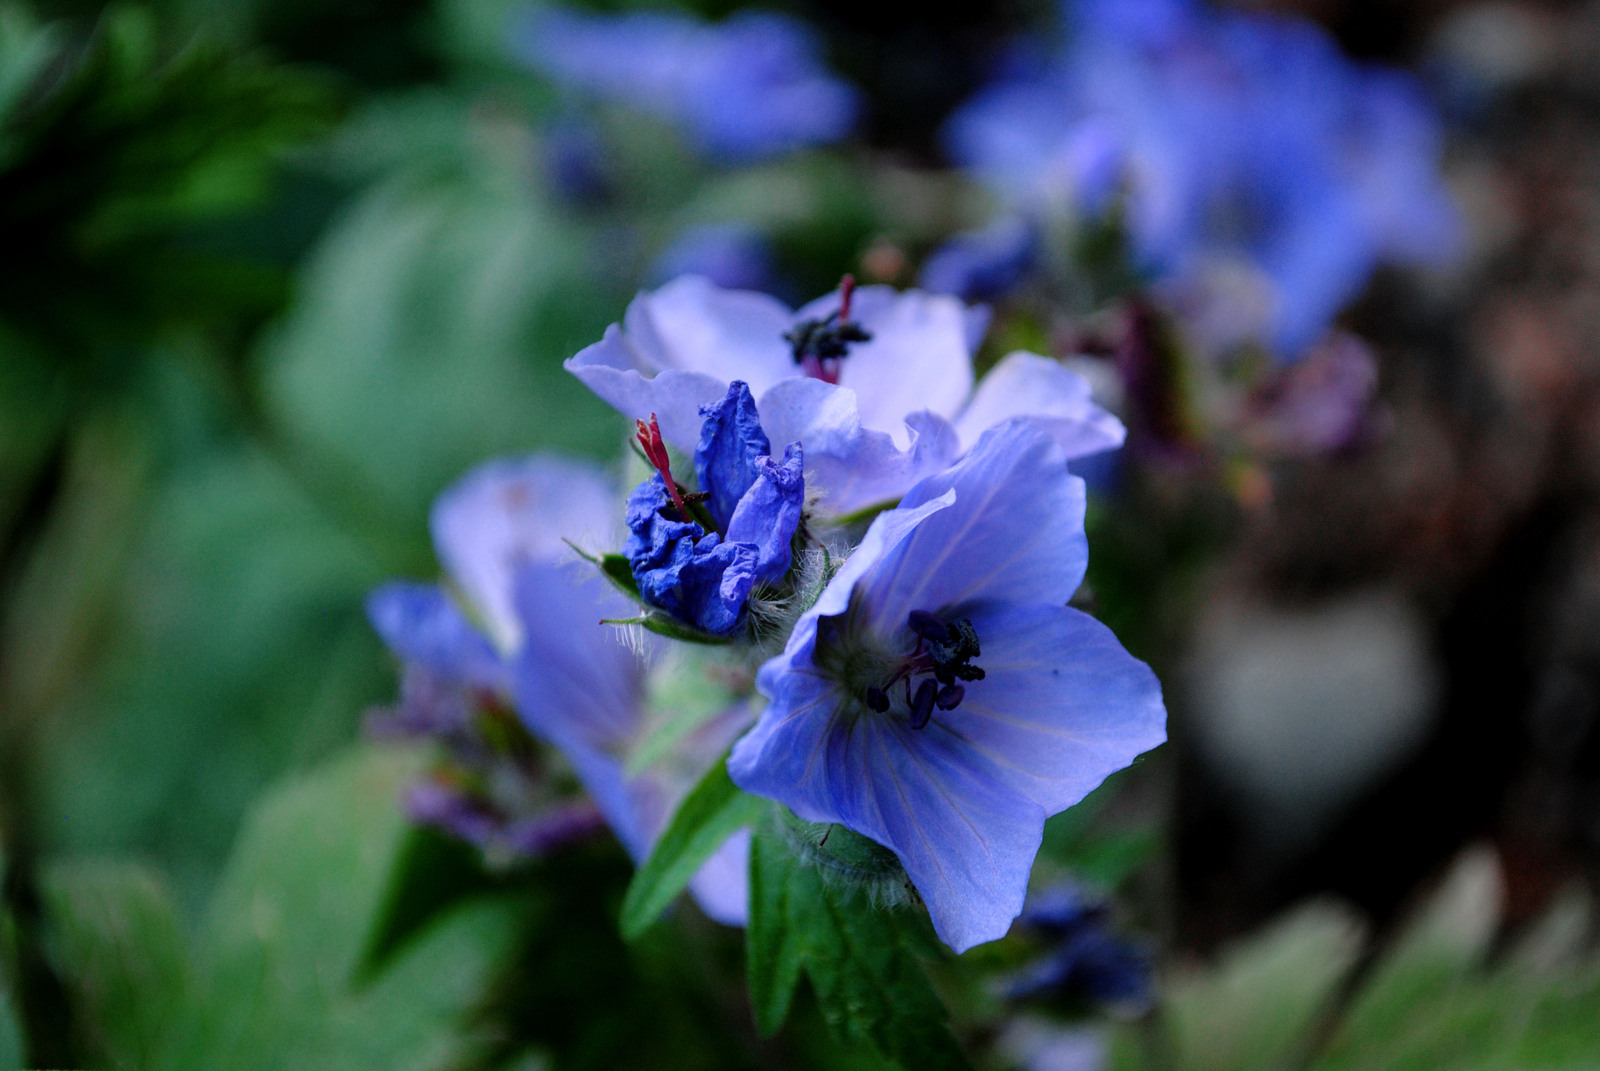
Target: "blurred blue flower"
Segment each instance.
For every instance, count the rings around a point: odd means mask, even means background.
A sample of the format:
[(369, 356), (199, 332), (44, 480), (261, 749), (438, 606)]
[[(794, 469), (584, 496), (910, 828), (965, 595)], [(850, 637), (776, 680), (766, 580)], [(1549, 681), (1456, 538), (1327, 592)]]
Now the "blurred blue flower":
[(799, 620), (783, 652), (762, 666), (756, 684), (770, 702), (730, 755), (728, 772), (741, 789), (781, 801), (806, 821), (838, 823), (893, 850), (925, 904), (940, 939), (957, 951), (1003, 936), (1020, 911), (1046, 817), (1078, 802), (1109, 774), (1165, 739), (1165, 715), (1159, 684), (1149, 669), (1126, 653), (1105, 626), (1064, 605), (1082, 581), (1087, 561), (1083, 483), (1066, 472), (1066, 455), (1047, 433), (1020, 420), (986, 432), (972, 452), (950, 470), (919, 482), (897, 509), (881, 513), (815, 604)]
[(1059, 883), (1030, 894), (1019, 921), (1042, 937), (1048, 948), (1043, 957), (1003, 981), (1006, 995), (1013, 999), (1085, 999), (1093, 1003), (1143, 1009), (1151, 1000), (1152, 957), (1147, 949), (1117, 937), (1110, 929), (1109, 907), (1104, 901), (1092, 898), (1072, 883)]
[[(529, 758), (508, 753), (479, 728), (485, 719), (514, 716), (533, 736), (555, 747), (632, 858), (642, 861), (679, 800), (749, 720), (741, 704), (703, 723), (681, 743), (676, 761), (629, 775), (622, 758), (644, 730), (646, 672), (662, 651), (650, 636), (635, 644), (599, 619), (627, 614), (632, 605), (566, 544), (610, 545), (618, 499), (608, 480), (591, 465), (542, 456), (486, 462), (441, 494), (430, 516), (435, 545), (450, 582), (447, 586), (394, 582), (377, 589), (368, 600), (369, 618), (404, 667), (400, 708), (373, 720), (376, 733), (427, 737), (441, 743), (449, 760), (440, 777), (413, 788), (407, 806), (418, 820), (515, 855), (531, 853), (584, 826), (584, 808), (559, 794), (555, 774)], [(708, 914), (722, 921), (743, 923), (748, 834), (731, 839), (700, 871), (690, 888)], [(452, 590), (470, 607), (470, 616), (459, 607)]]
[(543, 6), (523, 15), (515, 30), (515, 51), (538, 71), (559, 84), (632, 106), (677, 124), (707, 155), (732, 162), (750, 161), (840, 139), (853, 129), (859, 107), (856, 91), (826, 71), (815, 36), (804, 24), (774, 13), (740, 12), (715, 25), (683, 15), (647, 11), (616, 15), (589, 14)]
[(679, 234), (657, 258), (647, 275), (653, 285), (659, 285), (684, 275), (704, 276), (717, 286), (727, 289), (771, 291), (776, 283), (776, 270), (771, 246), (765, 235), (753, 227), (737, 223), (722, 223), (692, 227)]
[(955, 235), (928, 256), (917, 280), (924, 290), (953, 295), (965, 301), (991, 300), (1006, 295), (1023, 280), (1037, 258), (1039, 241), (1035, 228), (1021, 217), (1004, 216), (982, 228)]
[(1317, 340), (1380, 262), (1431, 262), (1451, 255), (1460, 244), (1460, 221), (1439, 176), (1441, 137), (1436, 117), (1417, 84), (1400, 72), (1354, 63), (1319, 28), (1301, 20), (1256, 14), (1224, 13), (1177, 0), (1080, 0), (1066, 5), (1071, 44), (1045, 63), (1020, 63), (958, 111), (945, 131), (951, 155), (1021, 207), (1098, 215), (1118, 188), (1134, 255), (1191, 321), (1201, 324), (1199, 343), (1210, 350), (1253, 339), (1292, 359)]
[(705, 516), (716, 530), (708, 532), (694, 517), (672, 475), (665, 447), (655, 423), (639, 425), (640, 446), (657, 471), (630, 494), (626, 514), (630, 535), (623, 549), (643, 600), (703, 632), (725, 637), (744, 623), (746, 605), (757, 584), (777, 584), (791, 564), (791, 540), (799, 524), (804, 496), (803, 464), (800, 443), (789, 443), (781, 462), (770, 457), (771, 448), (747, 385), (736, 380), (719, 403), (700, 408), (703, 423), (694, 463)]
[[(837, 291), (796, 310), (765, 294), (721, 289), (702, 277), (688, 276), (638, 296), (629, 306), (623, 324), (609, 327), (603, 339), (567, 361), (566, 368), (624, 415), (641, 420), (656, 414), (665, 442), (683, 451), (695, 448), (701, 433), (700, 407), (720, 402), (734, 379), (747, 382), (773, 441), (804, 444), (806, 482), (821, 516), (840, 516), (898, 499), (922, 477), (944, 470), (970, 447), (984, 430), (1014, 416), (1024, 416), (1049, 431), (1072, 458), (1119, 447), (1126, 433), (1118, 420), (1092, 401), (1089, 383), (1050, 359), (1019, 351), (1004, 358), (976, 384), (972, 358), (987, 325), (988, 312), (947, 296), (875, 286), (854, 289), (848, 310)], [(821, 359), (807, 348), (820, 339), (843, 349), (839, 355)], [(855, 325), (866, 337), (858, 342), (832, 336), (842, 324)]]

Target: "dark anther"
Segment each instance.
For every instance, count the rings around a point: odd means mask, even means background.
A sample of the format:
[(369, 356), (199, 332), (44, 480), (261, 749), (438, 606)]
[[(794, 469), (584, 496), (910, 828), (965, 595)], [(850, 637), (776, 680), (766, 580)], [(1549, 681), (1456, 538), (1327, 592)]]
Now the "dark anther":
[(921, 610), (912, 610), (908, 616), (908, 626), (918, 636), (935, 643), (945, 643), (949, 637), (949, 628), (932, 613)]
[(846, 274), (841, 281), (840, 289), (841, 299), (840, 308), (821, 320), (814, 319), (801, 322), (783, 336), (791, 344), (793, 360), (807, 375), (832, 383), (838, 383), (838, 361), (847, 356), (851, 343), (871, 341), (872, 335), (858, 324), (850, 321), (850, 306), (854, 285), (854, 278)]
[(918, 687), (911, 704), (910, 715), (910, 727), (915, 730), (920, 730), (928, 723), (936, 700), (937, 686), (933, 680), (924, 680)]
[(889, 700), (885, 691), (875, 686), (870, 686), (866, 689), (864, 698), (867, 706), (872, 710), (879, 713), (887, 712), (889, 705)]
[(711, 494), (709, 491), (686, 492), (683, 496), (686, 503), (700, 503), (710, 500)]
[(951, 710), (958, 706), (964, 697), (964, 687), (959, 684), (945, 684), (938, 692), (935, 702), (938, 707), (943, 710)]
[(951, 684), (957, 679), (967, 681), (982, 680), (985, 675), (982, 669), (971, 664), (971, 660), (979, 656), (981, 652), (976, 632), (968, 619), (959, 619), (948, 624), (948, 635), (942, 639), (929, 638), (929, 654), (933, 665), (935, 677), (943, 684)]

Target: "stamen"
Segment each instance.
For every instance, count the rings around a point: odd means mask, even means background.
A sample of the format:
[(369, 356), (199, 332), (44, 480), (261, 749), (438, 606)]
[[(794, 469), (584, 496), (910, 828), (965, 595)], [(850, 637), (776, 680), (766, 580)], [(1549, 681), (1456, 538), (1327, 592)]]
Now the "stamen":
[(853, 276), (846, 273), (840, 281), (840, 308), (823, 319), (802, 321), (783, 336), (792, 346), (793, 359), (805, 375), (835, 384), (839, 382), (839, 361), (848, 355), (850, 343), (870, 341), (873, 335), (849, 320), (855, 284)]
[(941, 710), (951, 710), (958, 706), (964, 697), (964, 686), (957, 684), (947, 684), (939, 690), (935, 703)]
[(925, 680), (919, 685), (911, 704), (909, 726), (915, 731), (924, 728), (930, 719), (936, 699), (937, 686), (933, 680)]
[(889, 708), (889, 699), (884, 690), (875, 686), (869, 686), (865, 692), (865, 701), (870, 710), (879, 713), (885, 713)]
[(648, 425), (642, 420), (636, 420), (636, 437), (646, 457), (661, 476), (667, 490), (683, 521), (692, 520), (683, 495), (670, 470), (670, 460), (658, 424), (656, 415), (652, 413)]

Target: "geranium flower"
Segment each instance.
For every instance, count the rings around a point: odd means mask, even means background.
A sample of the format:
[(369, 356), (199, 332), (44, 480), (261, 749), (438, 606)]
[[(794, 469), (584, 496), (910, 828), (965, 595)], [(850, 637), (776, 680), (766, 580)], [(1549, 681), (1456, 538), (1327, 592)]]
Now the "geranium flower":
[(1112, 772), (1164, 740), (1165, 714), (1157, 678), (1094, 619), (1065, 605), (1083, 578), (1087, 560), (1083, 482), (1067, 473), (1065, 451), (1039, 428), (1014, 420), (984, 434), (972, 452), (951, 469), (920, 482), (895, 509), (881, 514), (812, 608), (800, 618), (782, 654), (762, 665), (757, 684), (770, 701), (753, 729), (735, 745), (728, 766), (734, 782), (748, 792), (778, 800), (806, 821), (840, 824), (892, 850), (928, 908), (938, 936), (957, 951), (1003, 936), (1021, 908), (1046, 817), (1075, 804)]
[(686, 276), (633, 300), (621, 325), (610, 326), (602, 339), (566, 362), (567, 369), (626, 416), (641, 419), (657, 416), (664, 441), (682, 450), (694, 449), (700, 433), (700, 407), (721, 401), (734, 379), (748, 383), (772, 441), (804, 443), (806, 480), (821, 515), (840, 516), (898, 499), (920, 478), (948, 467), (968, 449), (985, 429), (1011, 417), (1026, 417), (1049, 431), (1071, 458), (1119, 447), (1126, 435), (1120, 421), (1091, 401), (1089, 383), (1054, 361), (1022, 351), (1008, 355), (975, 386), (972, 357), (987, 324), (987, 312), (944, 295), (849, 285), (794, 312), (769, 294), (721, 289), (701, 277)]
[[(608, 546), (618, 510), (617, 496), (604, 476), (591, 466), (547, 456), (486, 463), (441, 494), (430, 520), (437, 552), (455, 592), (470, 609), (471, 617), (443, 585), (392, 582), (374, 591), (367, 607), (375, 628), (411, 673), (424, 672), (429, 687), (406, 689), (397, 718), (416, 726), (432, 724), (447, 748), (462, 741), (450, 735), (468, 711), (507, 705), (533, 735), (558, 749), (631, 857), (641, 862), (683, 795), (749, 720), (741, 703), (699, 725), (667, 760), (630, 776), (624, 759), (644, 731), (647, 675), (664, 650), (652, 637), (630, 639), (599, 621), (628, 611), (629, 604), (564, 542)], [(729, 840), (690, 883), (706, 913), (721, 921), (741, 924), (745, 916), (747, 834)], [(441, 824), (477, 830), (475, 811), (426, 787), (412, 803)], [(570, 808), (552, 806), (547, 814), (509, 816), (535, 821), (527, 836), (574, 821)]]

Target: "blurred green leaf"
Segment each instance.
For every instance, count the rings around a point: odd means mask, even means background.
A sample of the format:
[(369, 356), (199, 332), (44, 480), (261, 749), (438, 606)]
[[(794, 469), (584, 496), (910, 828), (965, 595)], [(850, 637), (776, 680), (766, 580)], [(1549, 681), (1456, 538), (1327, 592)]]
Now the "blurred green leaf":
[(908, 1069), (966, 1068), (970, 1066), (947, 1026), (946, 1013), (913, 949), (922, 943), (904, 931), (905, 920), (867, 903), (864, 895), (829, 884), (818, 869), (800, 863), (773, 832), (757, 833), (751, 859), (751, 918), (748, 933), (748, 980), (758, 1025), (764, 1031), (774, 1031), (784, 1020), (802, 967), (810, 980), (822, 1015), (837, 1038), (848, 1044), (869, 1046)]
[(1173, 1068), (1185, 1071), (1261, 1071), (1298, 1065), (1307, 1057), (1312, 1029), (1329, 1010), (1331, 1002), (1361, 955), (1364, 944), (1363, 926), (1349, 910), (1330, 904), (1309, 904), (1232, 949), (1212, 972), (1178, 974), (1165, 981), (1162, 1019)]
[(57, 712), (53, 746), (41, 756), (41, 818), (53, 851), (140, 851), (164, 860), (185, 904), (199, 905), (235, 835), (237, 822), (255, 793), (289, 769), (311, 763), (348, 740), (363, 707), (392, 693), (392, 677), (361, 611), (361, 599), (385, 574), (369, 547), (331, 522), (278, 464), (253, 448), (225, 446), (177, 468), (145, 504), (149, 519), (123, 569), (122, 626), (109, 650), (103, 682)]
[(490, 455), (549, 447), (598, 452), (615, 450), (621, 420), (561, 368), (560, 362), (595, 339), (624, 303), (588, 274), (586, 237), (543, 203), (538, 190), (526, 181), (526, 133), (515, 124), (476, 119), (463, 109), (458, 122), (479, 127), (476, 148), (451, 169), (425, 168), (382, 181), (350, 208), (323, 240), (304, 273), (296, 306), (260, 356), (270, 411), (308, 459), (326, 497), (377, 525), (400, 523), (420, 530), (434, 495), (466, 468)]
[(23, 1065), (25, 1045), (19, 1022), (4, 986), (0, 984), (0, 1071), (20, 1071)]
[(699, 868), (736, 830), (754, 825), (771, 805), (766, 800), (743, 793), (728, 776), (725, 756), (717, 761), (679, 806), (642, 867), (638, 869), (623, 900), (620, 923), (624, 938), (635, 939), (648, 929), (683, 890)]
[(184, 1069), (273, 1067), (432, 1068), (449, 1066), (459, 1059), (470, 1039), (461, 1031), (511, 937), (505, 904), (481, 901), (463, 905), (423, 931), (368, 988), (355, 989), (353, 983), (396, 854), (408, 828), (396, 805), (400, 786), (417, 771), (418, 758), (365, 749), (278, 789), (265, 798), (246, 823), (204, 929), (207, 962), (199, 977), (203, 997), (175, 1065)]
[(187, 950), (170, 893), (156, 874), (140, 865), (91, 860), (51, 864), (42, 876), (43, 890), (59, 945), (58, 952), (79, 1002), (79, 1018), (89, 1024), (94, 1047), (113, 1067), (135, 1069), (155, 1067), (176, 1026), (184, 1002), (193, 996)]

